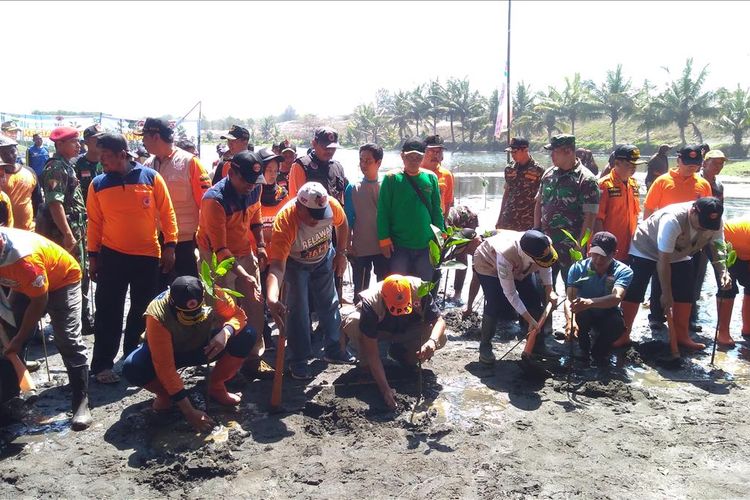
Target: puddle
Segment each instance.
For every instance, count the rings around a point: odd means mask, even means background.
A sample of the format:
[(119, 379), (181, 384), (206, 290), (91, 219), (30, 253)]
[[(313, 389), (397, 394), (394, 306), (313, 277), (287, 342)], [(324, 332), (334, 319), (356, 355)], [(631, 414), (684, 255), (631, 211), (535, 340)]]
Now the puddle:
[(432, 404), (430, 408), (435, 411), (434, 421), (438, 423), (449, 423), (468, 427), (472, 426), (473, 421), (481, 419), (484, 423), (491, 422), (500, 423), (502, 419), (502, 413), (507, 408), (508, 402), (507, 395), (489, 388), (483, 385), (473, 385), (470, 380), (467, 384), (460, 385), (463, 381), (455, 380), (451, 381), (455, 386), (440, 380), (444, 388)]

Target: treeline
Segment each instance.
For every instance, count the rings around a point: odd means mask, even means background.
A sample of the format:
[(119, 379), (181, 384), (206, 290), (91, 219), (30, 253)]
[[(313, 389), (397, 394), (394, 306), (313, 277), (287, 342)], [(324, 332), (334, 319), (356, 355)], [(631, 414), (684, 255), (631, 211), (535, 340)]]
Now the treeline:
[[(749, 150), (745, 140), (750, 130), (750, 90), (741, 87), (712, 90), (705, 88), (708, 66), (697, 69), (689, 58), (682, 69), (664, 87), (659, 88), (648, 80), (637, 86), (624, 73), (621, 65), (607, 72), (602, 82), (582, 79), (579, 73), (564, 78), (562, 85), (539, 90), (520, 80), (513, 90), (511, 134), (528, 137), (536, 144), (541, 144), (557, 133), (573, 133), (584, 124), (594, 121), (607, 125), (608, 133), (604, 138), (579, 137), (579, 145), (603, 151), (618, 143), (618, 130), (627, 125), (629, 135), (621, 139), (637, 143), (645, 153), (654, 149), (653, 138), (674, 143), (703, 142), (705, 130), (724, 139), (725, 143), (712, 145), (725, 148), (732, 157), (746, 157)], [(487, 96), (472, 88), (468, 79), (451, 78), (444, 82), (436, 79), (409, 90), (379, 90), (372, 102), (360, 104), (343, 121), (341, 142), (352, 147), (372, 140), (390, 148), (397, 146), (405, 137), (438, 132), (444, 135), (450, 147), (457, 149), (501, 149), (506, 141), (493, 138), (499, 101), (497, 90)], [(309, 141), (311, 127), (324, 121), (313, 114), (298, 119), (298, 126), (283, 130), (278, 124), (297, 116), (291, 106), (280, 117), (269, 116), (258, 120), (229, 118), (219, 121), (205, 121), (204, 128), (225, 129), (234, 122), (246, 125), (257, 141), (272, 142), (285, 136), (303, 142)]]

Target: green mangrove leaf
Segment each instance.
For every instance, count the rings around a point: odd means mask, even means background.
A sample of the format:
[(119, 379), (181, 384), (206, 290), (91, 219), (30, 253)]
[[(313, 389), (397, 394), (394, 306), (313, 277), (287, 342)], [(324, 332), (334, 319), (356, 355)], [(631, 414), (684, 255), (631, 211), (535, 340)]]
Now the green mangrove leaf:
[(463, 263), (459, 262), (455, 260), (450, 260), (440, 265), (440, 269), (451, 270), (449, 269), (459, 270), (463, 270), (467, 269), (467, 265)]
[(221, 288), (222, 291), (228, 295), (238, 298), (244, 298), (244, 296), (242, 293), (226, 288)]
[(432, 267), (436, 267), (440, 264), (441, 250), (437, 243), (436, 244), (434, 240), (430, 240), (428, 244), (429, 248), (429, 256)]
[(568, 238), (578, 246), (578, 242), (576, 238), (568, 231), (565, 229), (561, 229), (561, 230), (566, 237)]
[(590, 239), (592, 235), (591, 231), (587, 228), (582, 239), (581, 240), (579, 247), (584, 249), (586, 245)]

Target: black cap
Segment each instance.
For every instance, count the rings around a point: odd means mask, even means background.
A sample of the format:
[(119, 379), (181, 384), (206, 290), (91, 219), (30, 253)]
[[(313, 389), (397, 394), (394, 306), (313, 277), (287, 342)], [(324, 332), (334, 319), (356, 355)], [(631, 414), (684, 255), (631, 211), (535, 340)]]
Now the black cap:
[(158, 118), (152, 118), (148, 117), (145, 121), (141, 130), (133, 133), (135, 135), (142, 136), (145, 134), (152, 134), (156, 133), (165, 138), (171, 138), (174, 132), (168, 121)]
[(402, 153), (410, 153), (414, 152), (424, 155), (426, 147), (424, 142), (418, 137), (412, 137), (404, 141), (401, 149)]
[(244, 180), (249, 183), (256, 184), (264, 184), (265, 182), (262, 173), (262, 162), (254, 152), (247, 151), (243, 151), (233, 156), (231, 160), (231, 167), (237, 170)]
[(129, 152), (128, 144), (124, 136), (117, 133), (103, 133), (97, 137), (97, 147), (107, 150), (114, 153), (125, 152), (132, 158), (136, 158), (135, 153)]
[(169, 289), (169, 304), (183, 312), (192, 312), (200, 309), (203, 304), (204, 298), (204, 291), (202, 283), (198, 278), (191, 276), (180, 276), (173, 281)]
[(505, 149), (506, 153), (514, 149), (529, 148), (529, 141), (524, 138), (520, 138), (516, 137), (511, 139), (509, 146)]
[(702, 145), (696, 145), (688, 145), (684, 147), (677, 151), (677, 156), (684, 164), (689, 165), (696, 165), (700, 166), (703, 161), (703, 157), (704, 153)]
[(335, 129), (328, 127), (319, 127), (315, 129), (314, 136), (315, 141), (321, 146), (324, 147), (339, 148), (338, 139), (338, 133)]
[(634, 165), (646, 163), (648, 162), (644, 159), (641, 159), (640, 155), (640, 151), (635, 145), (629, 144), (622, 145), (618, 145), (613, 153), (615, 159), (624, 160)]
[(557, 253), (554, 248), (550, 239), (542, 232), (535, 230), (527, 230), (520, 239), (520, 246), (522, 251), (528, 255), (541, 267), (550, 267), (557, 261), (558, 257)]
[(617, 240), (616, 236), (609, 232), (605, 231), (602, 231), (595, 234), (592, 238), (589, 253), (593, 253), (608, 257), (612, 256), (616, 252), (617, 246)]
[(716, 231), (720, 229), (722, 220), (723, 210), (723, 204), (717, 197), (702, 197), (694, 202), (693, 207), (698, 215), (699, 224), (704, 229)]
[(285, 139), (278, 144), (279, 153), (282, 153), (287, 150), (290, 150), (296, 154), (296, 147), (292, 142), (287, 139)]
[(424, 143), (426, 148), (444, 148), (444, 142), (443, 138), (439, 135), (430, 135), (425, 138)]
[(217, 144), (216, 149), (217, 154), (221, 157), (222, 156), (229, 150), (228, 146), (224, 143), (221, 143)]
[(543, 147), (547, 150), (551, 150), (555, 149), (559, 147), (568, 146), (575, 148), (576, 139), (575, 136), (567, 134), (560, 134), (552, 137), (550, 143)]
[(227, 133), (220, 136), (221, 139), (225, 139), (232, 140), (238, 139), (249, 140), (250, 136), (249, 131), (245, 128), (238, 125), (232, 125)]
[(97, 137), (105, 132), (99, 124), (94, 124), (84, 129), (83, 134), (83, 139), (85, 140), (91, 137)]
[(275, 159), (282, 162), (283, 158), (280, 154), (275, 154), (271, 149), (267, 148), (262, 148), (255, 154), (261, 162), (264, 167), (271, 161)]
[(704, 143), (700, 145), (701, 149), (702, 150), (704, 155), (711, 150), (710, 144)]

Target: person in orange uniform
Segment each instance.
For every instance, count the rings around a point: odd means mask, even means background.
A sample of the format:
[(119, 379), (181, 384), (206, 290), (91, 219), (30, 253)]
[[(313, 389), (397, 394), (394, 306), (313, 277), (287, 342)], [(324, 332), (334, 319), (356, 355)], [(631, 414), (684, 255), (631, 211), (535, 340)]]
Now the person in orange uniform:
[[(712, 197), (711, 184), (697, 174), (703, 162), (704, 150), (701, 145), (688, 145), (677, 151), (677, 167), (671, 169), (666, 173), (656, 178), (651, 185), (644, 201), (643, 220), (645, 220), (655, 212), (669, 205), (677, 203), (692, 202), (703, 197)], [(650, 310), (648, 319), (652, 328), (661, 328), (666, 320), (660, 303), (661, 287), (656, 273), (651, 282)], [(695, 331), (701, 331), (698, 326), (691, 322), (690, 327)]]
[(436, 174), (440, 192), (442, 212), (447, 219), (450, 209), (454, 204), (454, 178), (452, 173), (447, 169), (442, 167), (444, 148), (444, 141), (440, 135), (430, 135), (425, 138), (425, 154), (422, 161), (421, 167)]
[(6, 166), (13, 166), (0, 159), (0, 226), (7, 227), (13, 227), (14, 221), (13, 216), (12, 203), (5, 190), (7, 186), (7, 175), (5, 171)]
[(750, 341), (750, 217), (727, 220), (724, 224), (724, 237), (726, 242), (731, 244), (737, 255), (735, 263), (728, 269), (732, 283), (729, 289), (719, 289), (717, 293), (718, 317), (719, 326), (718, 343), (722, 345), (731, 347), (735, 345), (731, 337), (729, 329), (734, 302), (739, 290), (737, 283), (741, 284), (744, 288), (742, 309), (742, 328), (741, 333), (744, 341)]
[[(97, 140), (104, 172), (96, 177), (89, 186), (87, 201), (88, 224), (87, 233), (87, 249), (89, 254), (91, 279), (98, 284), (95, 297), (95, 339), (91, 369), (100, 383), (115, 383), (120, 379), (112, 370), (121, 339), (126, 290), (130, 287), (130, 307), (124, 333), (123, 351), (125, 358), (136, 348), (145, 326), (143, 312), (158, 291), (159, 272), (168, 273), (174, 265), (178, 230), (173, 206), (164, 179), (154, 170), (132, 161), (125, 138), (119, 134), (103, 134)], [(159, 242), (159, 226), (164, 236), (163, 246)]]
[(0, 159), (4, 164), (3, 168), (7, 178), (4, 190), (10, 199), (13, 210), (14, 227), (31, 231), (35, 230), (34, 209), (41, 201), (41, 194), (37, 189), (37, 181), (36, 174), (28, 168), (16, 163), (17, 155), (17, 142), (4, 135), (0, 135)]
[[(248, 317), (250, 324), (256, 332), (263, 332), (264, 314), (260, 283), (260, 271), (267, 266), (267, 257), (262, 229), (261, 210), (261, 185), (265, 183), (262, 173), (262, 163), (254, 152), (243, 151), (233, 155), (228, 175), (207, 191), (201, 203), (200, 220), (197, 236), (197, 242), (201, 259), (210, 262), (214, 252), (219, 261), (232, 257), (236, 259), (234, 268), (220, 279), (221, 286), (236, 290), (245, 295), (240, 303)], [(247, 378), (271, 378), (274, 370), (259, 358), (264, 352), (263, 336), (259, 334), (256, 343), (250, 354), (242, 371)]]
[(154, 410), (161, 411), (169, 409), (173, 402), (177, 405), (189, 423), (198, 431), (208, 431), (216, 424), (207, 414), (193, 406), (177, 369), (189, 366), (199, 366), (218, 360), (210, 375), (208, 385), (208, 395), (222, 405), (233, 406), (240, 402), (242, 393), (228, 393), (225, 383), (235, 376), (254, 343), (256, 334), (246, 323), (245, 314), (230, 297), (217, 289), (214, 297), (205, 293), (202, 282), (194, 276), (182, 276), (175, 279), (168, 289), (152, 300), (145, 312), (146, 320), (145, 342), (129, 355), (123, 366), (123, 376), (131, 383), (144, 388), (157, 396), (152, 405)]
[(637, 166), (646, 162), (640, 158), (640, 151), (635, 145), (618, 145), (614, 152), (614, 165), (609, 174), (599, 181), (600, 193), (600, 200), (599, 209), (594, 226), (594, 233), (605, 231), (612, 233), (617, 238), (618, 244), (614, 258), (622, 263), (627, 261), (630, 243), (637, 227), (640, 210), (640, 204), (638, 192), (639, 188), (637, 182), (632, 176)]
[(192, 154), (175, 146), (173, 130), (166, 121), (158, 118), (146, 118), (143, 129), (135, 135), (142, 135), (144, 146), (151, 156), (145, 161), (144, 166), (153, 168), (164, 178), (174, 207), (178, 230), (178, 242), (175, 249), (175, 266), (170, 274), (161, 276), (159, 289), (164, 289), (178, 276), (198, 276), (197, 264), (195, 254), (196, 245), (194, 241), (199, 222), (199, 209), (203, 195), (211, 186), (208, 174), (198, 158)]
[(84, 430), (92, 424), (88, 401), (88, 385), (89, 373), (86, 350), (81, 333), (81, 269), (73, 256), (60, 246), (40, 235), (20, 229), (0, 228), (0, 286), (11, 288), (9, 300), (15, 321), (15, 335), (4, 350), (4, 355), (18, 354), (35, 330), (41, 317), (46, 313), (50, 314), (55, 343), (66, 367), (72, 391), (72, 413), (71, 427), (75, 430)]

